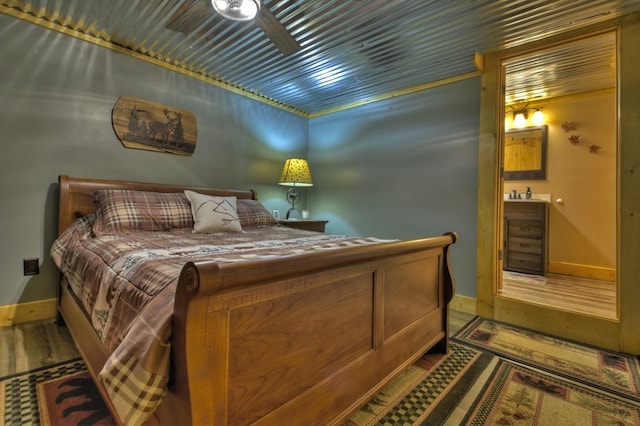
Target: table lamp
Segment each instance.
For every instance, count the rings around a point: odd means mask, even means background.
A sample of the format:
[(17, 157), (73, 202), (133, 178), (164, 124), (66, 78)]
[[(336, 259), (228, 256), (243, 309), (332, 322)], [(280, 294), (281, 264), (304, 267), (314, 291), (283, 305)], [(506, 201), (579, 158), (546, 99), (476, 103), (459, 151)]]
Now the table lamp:
[(279, 182), (279, 185), (288, 186), (292, 186), (287, 192), (287, 200), (292, 204), (286, 215), (287, 220), (296, 212), (295, 206), (295, 202), (300, 198), (300, 194), (296, 188), (297, 187), (306, 187), (313, 186), (312, 178), (307, 160), (294, 158), (286, 159)]

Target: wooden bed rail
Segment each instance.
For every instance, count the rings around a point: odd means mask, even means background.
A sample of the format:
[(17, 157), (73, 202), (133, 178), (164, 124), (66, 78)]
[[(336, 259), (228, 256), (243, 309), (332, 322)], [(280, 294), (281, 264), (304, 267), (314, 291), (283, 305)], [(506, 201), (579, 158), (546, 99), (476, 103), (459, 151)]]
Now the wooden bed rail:
[(387, 256), (394, 256), (437, 248), (447, 247), (458, 239), (456, 232), (449, 232), (442, 236), (406, 241), (395, 241), (373, 245), (343, 248), (339, 250), (331, 250), (300, 255), (289, 256), (236, 263), (218, 263), (214, 261), (189, 262), (183, 267), (178, 285), (189, 292), (198, 292), (202, 295), (208, 295), (214, 292), (235, 287), (260, 283), (271, 280), (284, 279), (319, 270), (344, 266), (354, 263), (366, 261), (372, 262)]

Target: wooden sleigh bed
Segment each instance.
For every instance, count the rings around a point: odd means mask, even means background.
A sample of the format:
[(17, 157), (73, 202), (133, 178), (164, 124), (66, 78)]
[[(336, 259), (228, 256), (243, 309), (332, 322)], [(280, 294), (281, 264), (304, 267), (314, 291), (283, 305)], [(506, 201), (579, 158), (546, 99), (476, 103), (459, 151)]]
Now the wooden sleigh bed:
[[(152, 424), (187, 425), (267, 424), (272, 425), (339, 424), (377, 393), (386, 383), (428, 351), (448, 352), (448, 304), (453, 296), (454, 286), (448, 258), (448, 249), (457, 239), (455, 232), (436, 237), (343, 248), (324, 252), (237, 263), (189, 262), (184, 265), (178, 281), (171, 325), (170, 380), (166, 396), (147, 423)], [(255, 199), (254, 191), (190, 188), (186, 186), (75, 178), (60, 175), (59, 234), (78, 218), (96, 211), (92, 194), (101, 189), (123, 189), (163, 192), (179, 192), (189, 189), (205, 194)], [(120, 422), (98, 375), (110, 354), (96, 333), (88, 317), (62, 278), (59, 293), (59, 319), (66, 324), (114, 418)]]

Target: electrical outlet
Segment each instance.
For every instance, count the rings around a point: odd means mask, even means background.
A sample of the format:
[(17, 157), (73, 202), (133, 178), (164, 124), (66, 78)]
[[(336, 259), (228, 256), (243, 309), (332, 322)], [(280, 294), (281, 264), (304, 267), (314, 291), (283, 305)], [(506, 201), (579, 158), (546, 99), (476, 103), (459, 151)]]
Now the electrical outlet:
[(23, 264), (24, 276), (34, 275), (38, 275), (39, 273), (39, 259), (37, 258), (31, 258), (29, 259), (23, 259)]

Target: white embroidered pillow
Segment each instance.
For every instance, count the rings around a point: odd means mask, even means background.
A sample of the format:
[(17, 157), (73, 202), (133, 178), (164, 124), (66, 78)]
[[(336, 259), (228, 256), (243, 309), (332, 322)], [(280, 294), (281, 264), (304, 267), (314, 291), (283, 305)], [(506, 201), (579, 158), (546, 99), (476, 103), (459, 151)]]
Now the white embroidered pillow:
[(194, 223), (193, 233), (241, 232), (242, 230), (236, 209), (236, 197), (211, 196), (187, 190), (183, 191), (191, 203), (191, 207)]

